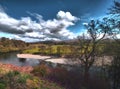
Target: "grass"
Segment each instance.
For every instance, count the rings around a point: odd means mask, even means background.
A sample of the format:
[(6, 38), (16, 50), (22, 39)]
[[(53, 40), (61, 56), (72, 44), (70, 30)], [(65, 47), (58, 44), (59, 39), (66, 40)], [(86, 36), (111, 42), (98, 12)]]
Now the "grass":
[(5, 71), (5, 68), (3, 71), (1, 68), (0, 73), (0, 89), (65, 89), (61, 87), (54, 83), (50, 82), (47, 80), (42, 79), (38, 77), (28, 74), (24, 73), (21, 73), (17, 71), (13, 71), (9, 70), (10, 71)]
[[(38, 54), (45, 55), (59, 56), (64, 57), (69, 57), (74, 54), (76, 53), (77, 50), (80, 54), (81, 53), (84, 53), (84, 49), (86, 48), (83, 48), (80, 50), (77, 49), (80, 49), (79, 46), (64, 45), (47, 45), (43, 44), (45, 45), (37, 44), (39, 45), (34, 45), (30, 46), (30, 48), (23, 51), (22, 53)], [(97, 49), (97, 53), (101, 54), (104, 50), (104, 47), (105, 45), (100, 44), (98, 45), (96, 51)], [(91, 47), (89, 47), (88, 52), (90, 52), (91, 51)]]
[(38, 45), (36, 46), (25, 50), (21, 53), (28, 53), (33, 54), (37, 54), (50, 55), (57, 55), (62, 56), (71, 54), (72, 50), (71, 52), (71, 47), (68, 45), (52, 45), (51, 46), (49, 45), (40, 46)]
[[(96, 71), (96, 74), (90, 75), (92, 76), (88, 79), (88, 83), (86, 84), (85, 85), (84, 76), (82, 70), (81, 70), (77, 68), (74, 71), (73, 69), (68, 71), (66, 68), (60, 67), (58, 66), (54, 68), (50, 67), (47, 66), (47, 65), (41, 64), (43, 65), (39, 65), (35, 67), (34, 68), (32, 72), (31, 72), (32, 74), (41, 78), (45, 78), (44, 79), (52, 81), (66, 88), (67, 89), (110, 89), (109, 86), (109, 81), (104, 79), (106, 78), (103, 76), (97, 76), (97, 74), (101, 74), (100, 73)], [(43, 71), (45, 71), (44, 74), (44, 76), (40, 76), (43, 75)], [(56, 86), (55, 84), (54, 86)]]
[(39, 48), (31, 48), (33, 49), (28, 49), (23, 51), (22, 53), (28, 53), (32, 54), (37, 53), (39, 52)]

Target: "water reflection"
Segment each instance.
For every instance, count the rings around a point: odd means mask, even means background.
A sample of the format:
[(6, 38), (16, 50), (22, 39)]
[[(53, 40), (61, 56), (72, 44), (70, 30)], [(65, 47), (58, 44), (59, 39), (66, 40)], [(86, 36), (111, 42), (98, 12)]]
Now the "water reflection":
[(18, 58), (19, 60), (19, 62), (23, 62), (23, 64), (26, 60), (26, 58)]
[(10, 53), (0, 53), (0, 62), (2, 63), (9, 64), (13, 64), (19, 66), (30, 66), (28, 65), (33, 66), (34, 66), (39, 64), (39, 60), (35, 59), (26, 59), (24, 58), (20, 59), (22, 58), (17, 58), (17, 54), (20, 52), (12, 52)]

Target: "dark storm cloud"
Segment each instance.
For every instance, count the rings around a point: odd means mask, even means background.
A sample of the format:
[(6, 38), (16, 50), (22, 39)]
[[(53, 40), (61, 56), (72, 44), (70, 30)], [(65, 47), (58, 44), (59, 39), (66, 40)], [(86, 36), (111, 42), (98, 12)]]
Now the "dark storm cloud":
[(24, 30), (18, 29), (19, 27), (18, 28), (10, 26), (12, 25), (1, 24), (0, 22), (0, 31), (3, 32), (14, 34), (23, 34), (27, 32), (32, 32), (32, 29), (27, 29), (25, 30), (23, 29)]
[(12, 28), (9, 26), (4, 25), (0, 24), (0, 28), (1, 30), (0, 31), (3, 32), (14, 34), (23, 34), (27, 31), (18, 30), (14, 28)]

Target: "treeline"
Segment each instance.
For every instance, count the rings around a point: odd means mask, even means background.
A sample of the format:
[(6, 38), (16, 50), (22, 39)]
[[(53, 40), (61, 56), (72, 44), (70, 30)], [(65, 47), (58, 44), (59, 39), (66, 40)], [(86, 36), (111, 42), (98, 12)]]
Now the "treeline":
[(119, 55), (120, 51), (119, 48), (120, 50), (120, 39), (116, 40), (118, 41), (110, 39), (107, 39), (100, 42), (102, 43), (99, 44), (103, 45), (103, 48), (102, 55), (112, 56)]
[[(75, 55), (77, 50), (81, 50), (81, 48), (79, 46), (79, 42), (76, 40), (70, 40), (72, 41), (68, 41), (64, 43), (64, 41), (58, 42), (47, 43), (49, 42), (45, 43), (46, 42), (35, 43), (31, 43), (29, 44), (29, 48), (24, 50), (23, 49), (23, 53), (39, 54), (44, 55), (52, 55), (56, 56), (69, 57), (73, 57), (74, 53)], [(115, 42), (117, 41), (110, 39), (106, 39), (102, 40), (98, 45), (97, 43), (97, 49), (96, 49), (98, 57), (99, 56), (104, 55), (108, 56), (111, 55), (111, 56), (116, 54), (115, 50), (116, 51), (118, 51), (119, 47), (120, 47), (118, 43)], [(91, 45), (89, 45), (89, 50), (91, 47)], [(84, 52), (84, 49), (82, 49), (82, 52)]]
[(51, 41), (53, 40), (49, 41), (44, 41), (29, 43), (32, 44), (39, 44), (52, 45), (71, 45), (69, 44), (74, 45), (78, 45), (77, 42), (78, 44), (78, 40), (76, 39), (70, 39), (72, 40), (68, 40), (58, 41)]
[(21, 50), (25, 49), (29, 44), (24, 42), (20, 40), (9, 39), (4, 37), (3, 37), (1, 38), (0, 39), (0, 52), (8, 52)]

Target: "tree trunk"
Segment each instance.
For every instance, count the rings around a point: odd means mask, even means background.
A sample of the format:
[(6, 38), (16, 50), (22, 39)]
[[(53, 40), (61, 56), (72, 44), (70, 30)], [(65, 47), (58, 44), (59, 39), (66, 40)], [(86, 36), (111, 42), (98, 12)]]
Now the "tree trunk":
[(89, 71), (89, 67), (87, 65), (83, 68), (85, 68), (84, 71), (84, 83), (85, 87), (87, 87), (89, 83), (88, 84), (89, 80), (89, 76), (90, 78)]

